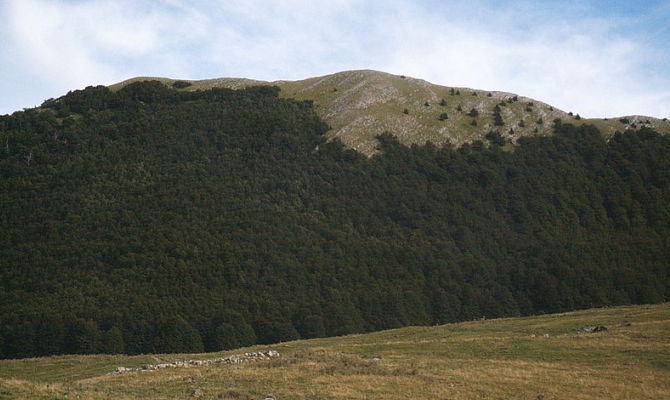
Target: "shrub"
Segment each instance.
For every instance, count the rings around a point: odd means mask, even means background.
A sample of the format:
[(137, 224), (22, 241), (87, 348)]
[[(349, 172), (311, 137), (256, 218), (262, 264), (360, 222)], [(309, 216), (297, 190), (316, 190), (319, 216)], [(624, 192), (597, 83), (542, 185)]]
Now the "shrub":
[(484, 137), (492, 144), (490, 145), (502, 146), (505, 144), (505, 140), (503, 136), (497, 131), (491, 131)]
[(472, 108), (468, 113), (467, 115), (473, 117), (477, 117), (479, 114), (478, 110), (477, 110), (474, 108)]
[(503, 118), (502, 118), (501, 114), (501, 110), (499, 105), (495, 105), (493, 113), (494, 121), (494, 125), (497, 126), (503, 126), (504, 124)]
[(172, 87), (177, 89), (181, 89), (192, 86), (192, 83), (187, 81), (179, 80), (177, 81), (175, 81), (172, 83)]
[(441, 121), (447, 120), (448, 118), (448, 114), (445, 112), (444, 112), (440, 114), (438, 118)]

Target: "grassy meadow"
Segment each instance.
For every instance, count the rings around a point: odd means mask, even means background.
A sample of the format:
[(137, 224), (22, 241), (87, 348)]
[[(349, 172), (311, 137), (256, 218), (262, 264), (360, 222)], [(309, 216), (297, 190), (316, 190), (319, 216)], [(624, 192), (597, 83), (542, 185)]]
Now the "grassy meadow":
[[(264, 399), (270, 395), (277, 399), (472, 399), (670, 399), (670, 303), (656, 305), (615, 307), (533, 317), (475, 321), (431, 327), (412, 327), (367, 334), (290, 342), (219, 353), (197, 354), (123, 356), (119, 355), (67, 356), (0, 361), (0, 399)], [(276, 359), (229, 365), (217, 364), (109, 375), (118, 366), (132, 367), (182, 359), (205, 359), (257, 350), (276, 349), (282, 356)], [(594, 333), (582, 332), (581, 327), (604, 324), (608, 331)]]

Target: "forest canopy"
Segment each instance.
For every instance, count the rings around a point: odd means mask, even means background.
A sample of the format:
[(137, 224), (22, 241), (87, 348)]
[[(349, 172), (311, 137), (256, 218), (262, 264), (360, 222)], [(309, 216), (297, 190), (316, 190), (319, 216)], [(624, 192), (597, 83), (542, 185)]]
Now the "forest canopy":
[(670, 295), (670, 139), (649, 129), (619, 133), (606, 140), (595, 127), (556, 124), (554, 136), (522, 138), (511, 152), (503, 149), (499, 134), (462, 147), (402, 146), (389, 134), (379, 135), (379, 154), (368, 158), (323, 137), (328, 127), (315, 115), (312, 103), (278, 98), (277, 87), (256, 87), (243, 90), (178, 91), (155, 81), (137, 82), (115, 92), (99, 85), (44, 102), (41, 107), (0, 117), (0, 349), (0, 357), (11, 358), (70, 353), (126, 353), (215, 351), (254, 344), (474, 319), (547, 313), (610, 305), (669, 301)]

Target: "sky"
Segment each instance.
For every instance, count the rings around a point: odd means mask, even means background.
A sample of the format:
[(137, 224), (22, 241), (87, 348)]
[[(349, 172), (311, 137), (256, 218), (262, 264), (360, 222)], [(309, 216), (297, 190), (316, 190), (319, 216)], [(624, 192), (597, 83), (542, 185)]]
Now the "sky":
[(0, 0), (0, 115), (39, 105), (44, 101), (90, 85), (108, 85), (136, 76), (157, 76), (184, 79), (241, 77), (264, 80), (295, 80), (353, 69), (371, 69), (419, 78), (441, 85), (511, 92), (539, 100), (586, 117), (609, 117), (638, 114), (670, 118), (670, 0), (619, 1), (589, 0), (572, 1), (415, 0), (273, 0)]

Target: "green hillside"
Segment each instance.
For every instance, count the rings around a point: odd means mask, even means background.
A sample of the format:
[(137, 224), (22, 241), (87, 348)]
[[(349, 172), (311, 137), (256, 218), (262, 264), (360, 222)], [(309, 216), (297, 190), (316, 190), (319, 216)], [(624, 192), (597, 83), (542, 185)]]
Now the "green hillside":
[[(239, 88), (262, 84), (270, 84), (281, 88), (280, 97), (314, 101), (316, 113), (332, 128), (326, 135), (330, 138), (338, 138), (347, 146), (368, 155), (373, 154), (377, 145), (376, 136), (386, 131), (391, 132), (404, 145), (418, 144), (422, 145), (427, 141), (437, 144), (451, 143), (456, 146), (484, 138), (490, 131), (497, 131), (507, 140), (515, 143), (520, 137), (551, 134), (555, 118), (577, 125), (588, 123), (596, 126), (607, 137), (619, 131), (633, 130), (644, 127), (651, 128), (663, 133), (670, 133), (670, 121), (644, 116), (630, 116), (606, 119), (599, 118), (589, 119), (578, 117), (579, 109), (572, 112), (563, 111), (537, 100), (510, 93), (435, 85), (420, 79), (367, 70), (344, 72), (296, 81), (284, 81), (266, 82), (248, 79), (226, 78), (191, 81), (180, 81), (192, 84), (181, 90), (204, 90), (215, 87)], [(111, 87), (117, 89), (129, 83), (143, 80), (148, 78), (134, 78)], [(500, 119), (497, 126), (494, 114), (497, 105), (500, 109)], [(172, 84), (176, 80), (163, 78), (149, 78)], [(472, 118), (469, 114), (474, 108), (479, 115)]]
[[(434, 398), (463, 399), (617, 399), (656, 400), (670, 397), (670, 304), (661, 305), (608, 308), (533, 317), (475, 321), (429, 327), (411, 327), (361, 335), (287, 342), (269, 346), (240, 349), (225, 353), (136, 356), (68, 356), (0, 361), (0, 399), (177, 399), (190, 398), (213, 399), (294, 399), (430, 399)], [(237, 364), (214, 364), (110, 375), (119, 366), (128, 367), (193, 359), (203, 360), (267, 349), (278, 350), (280, 357), (264, 361), (250, 361)], [(601, 324), (607, 331), (595, 333), (584, 332), (582, 328)]]
[(17, 358), (59, 354), (125, 353), (132, 354), (216, 351), (255, 344), (374, 331), (412, 325), (432, 325), (484, 317), (521, 316), (613, 305), (656, 303), (670, 300), (670, 137), (645, 128), (605, 138), (594, 126), (553, 123), (554, 135), (522, 138), (510, 152), (503, 136), (495, 134), (462, 147), (405, 146), (389, 135), (378, 136), (378, 154), (369, 158), (326, 138), (327, 126), (318, 117), (311, 102), (279, 98), (277, 87), (256, 87), (238, 90), (177, 91), (155, 81), (133, 83), (115, 92), (100, 85), (47, 101), (39, 108), (0, 117), (0, 287), (0, 357)]

